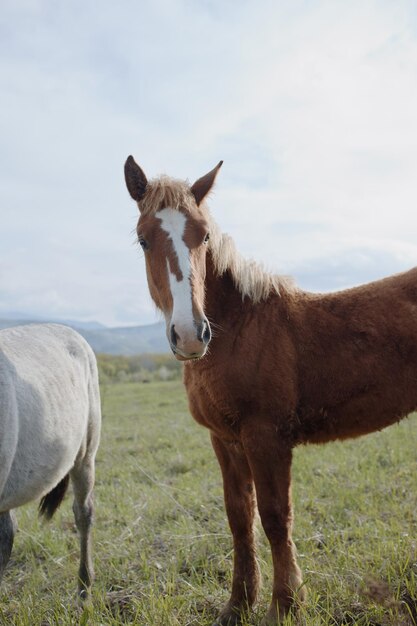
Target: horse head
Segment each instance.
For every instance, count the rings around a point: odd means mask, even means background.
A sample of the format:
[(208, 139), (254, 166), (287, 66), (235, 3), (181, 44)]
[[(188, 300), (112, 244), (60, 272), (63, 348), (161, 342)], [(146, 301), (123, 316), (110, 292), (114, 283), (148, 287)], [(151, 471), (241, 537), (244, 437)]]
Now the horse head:
[(210, 235), (208, 214), (203, 201), (211, 189), (223, 161), (192, 185), (164, 176), (148, 181), (143, 171), (130, 155), (125, 164), (125, 180), (130, 195), (137, 202), (140, 214), (137, 226), (138, 241), (145, 253), (147, 280), (152, 299), (165, 316), (167, 336), (171, 349), (178, 360), (196, 359), (204, 356), (211, 339), (210, 324), (204, 312), (206, 257)]

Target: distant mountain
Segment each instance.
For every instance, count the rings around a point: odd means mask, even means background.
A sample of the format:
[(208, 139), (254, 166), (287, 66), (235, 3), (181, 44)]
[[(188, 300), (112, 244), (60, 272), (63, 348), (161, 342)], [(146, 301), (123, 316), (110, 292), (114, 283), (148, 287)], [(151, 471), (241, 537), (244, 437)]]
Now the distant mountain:
[(164, 322), (147, 325), (131, 327), (111, 328), (106, 327), (96, 322), (81, 322), (74, 320), (49, 320), (26, 316), (21, 316), (17, 318), (0, 318), (0, 329), (9, 327), (34, 323), (56, 322), (70, 326), (78, 331), (89, 343), (95, 352), (126, 356), (144, 353), (169, 353), (169, 348), (165, 333), (165, 326)]
[[(10, 310), (12, 311), (4, 311), (0, 312), (0, 328), (30, 323), (36, 323), (51, 322), (58, 323), (81, 329), (103, 329), (107, 327), (99, 322), (93, 321), (85, 322), (68, 319), (62, 319), (46, 318), (17, 311)], [(18, 323), (8, 324), (10, 321)]]
[(90, 329), (92, 330), (76, 328), (83, 335), (93, 348), (95, 352), (123, 355), (131, 355), (143, 353), (166, 353), (170, 351), (165, 333), (165, 324), (163, 322), (154, 324), (141, 326), (116, 328)]

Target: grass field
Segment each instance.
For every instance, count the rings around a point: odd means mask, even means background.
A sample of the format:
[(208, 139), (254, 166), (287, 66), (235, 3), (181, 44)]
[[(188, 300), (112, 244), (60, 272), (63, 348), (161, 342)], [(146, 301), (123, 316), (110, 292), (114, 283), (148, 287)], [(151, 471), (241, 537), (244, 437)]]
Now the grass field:
[[(231, 539), (224, 511), (220, 474), (206, 431), (195, 424), (188, 413), (185, 395), (180, 381), (111, 384), (103, 387), (103, 435), (97, 465), (96, 512), (94, 543), (96, 578), (91, 605), (82, 611), (75, 602), (78, 545), (69, 496), (50, 524), (39, 523), (35, 504), (17, 510), (19, 528), (11, 561), (1, 587), (0, 624), (24, 626), (137, 624), (143, 626), (209, 626), (228, 596), (232, 566)], [(286, 626), (297, 623), (308, 626), (377, 625), (409, 626), (417, 622), (417, 421), (416, 415), (389, 429), (355, 441), (297, 449), (294, 464), (295, 541), (309, 593), (308, 600), (297, 620), (289, 618)], [(271, 567), (267, 542), (259, 531), (259, 555), (263, 578), (263, 590), (255, 611), (245, 625), (257, 626), (266, 610), (271, 586)]]

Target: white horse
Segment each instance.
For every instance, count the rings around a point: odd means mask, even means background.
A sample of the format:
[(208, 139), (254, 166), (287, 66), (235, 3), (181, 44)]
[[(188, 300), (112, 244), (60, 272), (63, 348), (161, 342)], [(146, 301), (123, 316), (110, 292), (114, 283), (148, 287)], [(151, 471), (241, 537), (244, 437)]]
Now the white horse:
[(62, 501), (71, 476), (74, 494), (73, 510), (80, 537), (79, 595), (82, 599), (88, 596), (93, 577), (91, 553), (91, 529), (93, 510), (94, 463), (100, 437), (101, 415), (97, 368), (95, 357), (88, 343), (72, 329), (55, 324), (43, 324), (16, 327), (0, 331), (0, 580), (11, 553), (14, 535), (14, 525), (11, 510), (41, 497), (40, 514), (50, 519)]

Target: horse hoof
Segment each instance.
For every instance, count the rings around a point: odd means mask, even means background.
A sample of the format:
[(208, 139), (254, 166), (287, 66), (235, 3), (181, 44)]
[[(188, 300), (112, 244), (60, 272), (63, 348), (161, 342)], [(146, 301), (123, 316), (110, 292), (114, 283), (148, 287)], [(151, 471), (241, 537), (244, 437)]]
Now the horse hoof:
[(91, 600), (91, 589), (83, 588), (79, 590), (78, 595), (78, 601), (81, 606), (83, 606)]
[(285, 616), (284, 615), (280, 616), (280, 615), (276, 613), (274, 614), (268, 614), (261, 620), (260, 625), (261, 626), (278, 626), (282, 624)]
[(241, 618), (239, 614), (233, 613), (230, 613), (226, 614), (221, 614), (217, 619), (212, 625), (213, 626), (239, 626), (241, 623)]
[(296, 616), (298, 608), (298, 606), (292, 603), (292, 604), (280, 608), (276, 607), (270, 608), (268, 612), (265, 616), (260, 622), (260, 626), (278, 626), (284, 623), (286, 617), (289, 614)]

